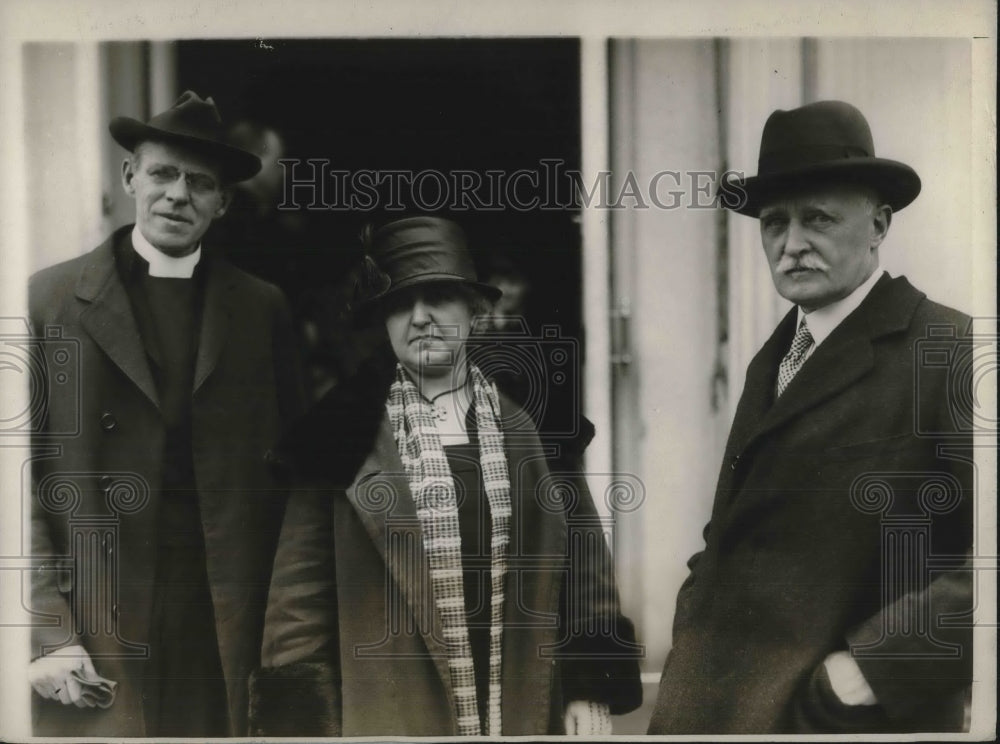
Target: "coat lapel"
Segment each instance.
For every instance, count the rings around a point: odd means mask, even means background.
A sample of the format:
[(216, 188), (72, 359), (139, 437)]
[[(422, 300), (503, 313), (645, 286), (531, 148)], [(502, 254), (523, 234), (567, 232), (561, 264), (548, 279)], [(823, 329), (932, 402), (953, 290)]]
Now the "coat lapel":
[(750, 397), (745, 416), (742, 401), (740, 414), (737, 418), (743, 428), (736, 452), (745, 451), (757, 440), (795, 418), (804, 414), (859, 380), (873, 368), (875, 359), (873, 342), (881, 336), (908, 328), (915, 307), (925, 296), (913, 288), (904, 277), (892, 279), (887, 275), (878, 281), (865, 301), (835, 329), (807, 360), (780, 398), (768, 407), (766, 401), (773, 400), (773, 389), (778, 364), (791, 341), (797, 310), (790, 311), (749, 369), (746, 390)]
[(376, 438), (374, 447), (345, 493), (388, 569), (403, 600), (417, 622), (418, 628), (433, 658), (446, 689), (452, 690), (447, 652), (439, 639), (443, 638), (441, 617), (433, 598), (428, 558), (425, 551), (415, 505), (403, 464), (398, 452), (387, 414), (384, 414)]
[(80, 322), (96, 343), (119, 368), (146, 396), (153, 404), (159, 406), (156, 388), (146, 355), (146, 351), (133, 314), (130, 302), (115, 265), (114, 246), (116, 240), (129, 239), (124, 227), (91, 254), (92, 260), (87, 263), (76, 286), (76, 296), (88, 305), (80, 314)]
[(852, 384), (869, 372), (874, 364), (874, 353), (870, 339), (866, 336), (855, 336), (838, 334), (836, 340), (833, 334), (815, 350), (786, 389), (760, 421), (751, 441), (779, 427), (790, 420), (803, 414)]
[(761, 422), (774, 402), (774, 390), (777, 368), (791, 341), (794, 331), (797, 315), (797, 309), (793, 308), (785, 317), (748, 366), (744, 388), (732, 426), (727, 451), (737, 453), (744, 451), (754, 437), (758, 435)]
[(205, 254), (208, 263), (202, 317), (194, 375), (193, 392), (197, 391), (214, 370), (225, 346), (231, 319), (230, 294), (234, 275), (231, 267), (225, 262), (212, 259)]

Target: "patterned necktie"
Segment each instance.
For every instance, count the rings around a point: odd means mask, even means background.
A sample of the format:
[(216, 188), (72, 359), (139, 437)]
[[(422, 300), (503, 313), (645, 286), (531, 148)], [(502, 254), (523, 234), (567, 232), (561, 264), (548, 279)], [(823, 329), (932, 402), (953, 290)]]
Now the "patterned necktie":
[(807, 351), (813, 344), (813, 338), (808, 329), (805, 318), (803, 318), (793, 339), (789, 350), (783, 358), (779, 366), (777, 385), (777, 395), (780, 396), (797, 373), (805, 361)]

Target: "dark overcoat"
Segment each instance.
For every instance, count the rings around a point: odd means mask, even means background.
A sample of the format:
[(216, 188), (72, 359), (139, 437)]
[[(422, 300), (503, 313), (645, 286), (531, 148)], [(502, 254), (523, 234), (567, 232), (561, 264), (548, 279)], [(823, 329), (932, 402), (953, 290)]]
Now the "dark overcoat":
[[(33, 441), (32, 552), (37, 568), (32, 573), (32, 656), (63, 645), (83, 644), (99, 674), (118, 683), (117, 697), (110, 709), (78, 709), (34, 696), (34, 734), (97, 737), (145, 735), (140, 678), (146, 668), (155, 577), (157, 516), (162, 476), (165, 427), (145, 347), (115, 262), (115, 242), (130, 240), (131, 227), (124, 227), (91, 253), (36, 273), (29, 283), (30, 320), (35, 336), (45, 339), (41, 352), (39, 430)], [(302, 398), (286, 304), (279, 290), (214, 257), (206, 248), (204, 299), (191, 404), (193, 463), (206, 550), (207, 572), (223, 671), (226, 676), (231, 734), (246, 733), (247, 677), (258, 664), (266, 593), (285, 499), (264, 456), (301, 407)]]
[[(777, 401), (773, 400), (777, 368), (795, 332), (796, 312), (793, 308), (751, 363), (724, 456), (704, 551), (690, 560), (691, 573), (679, 593), (672, 649), (666, 662), (650, 734), (956, 730), (962, 726), (964, 693), (971, 679), (971, 628), (964, 614), (973, 607), (970, 575), (961, 569), (972, 540), (972, 471), (969, 429), (969, 317), (928, 300), (904, 279), (885, 275), (859, 307), (818, 346)], [(828, 653), (850, 648), (880, 703), (870, 710), (837, 706), (821, 667)]]
[[(322, 403), (296, 428), (277, 456), (292, 469), (295, 482), (278, 547), (268, 607), (261, 670), (252, 686), (252, 734), (295, 736), (449, 736), (458, 734), (450, 675), (415, 506), (384, 406), (395, 363), (376, 362)], [(512, 500), (509, 564), (506, 578), (502, 662), (502, 734), (531, 735), (562, 732), (565, 697), (607, 702), (614, 713), (623, 713), (640, 705), (639, 654), (631, 623), (620, 614), (611, 561), (603, 535), (607, 525), (599, 519), (581, 474), (551, 474), (530, 418), (504, 396), (500, 396)]]

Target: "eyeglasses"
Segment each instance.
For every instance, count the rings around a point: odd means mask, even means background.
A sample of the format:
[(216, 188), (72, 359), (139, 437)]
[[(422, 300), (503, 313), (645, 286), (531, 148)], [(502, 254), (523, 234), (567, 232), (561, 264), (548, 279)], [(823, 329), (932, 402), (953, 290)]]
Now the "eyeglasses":
[(215, 178), (207, 174), (194, 172), (183, 172), (176, 167), (164, 165), (154, 165), (147, 170), (148, 175), (154, 183), (165, 186), (175, 183), (183, 174), (187, 186), (190, 193), (201, 196), (210, 194), (218, 190), (219, 186)]

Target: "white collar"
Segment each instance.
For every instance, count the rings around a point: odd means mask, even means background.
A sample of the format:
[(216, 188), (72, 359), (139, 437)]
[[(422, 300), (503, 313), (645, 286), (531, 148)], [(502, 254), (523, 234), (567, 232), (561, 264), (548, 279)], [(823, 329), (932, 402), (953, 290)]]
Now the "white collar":
[(133, 246), (137, 254), (147, 261), (149, 265), (149, 276), (171, 278), (191, 278), (200, 259), (201, 251), (200, 243), (195, 251), (190, 254), (179, 257), (169, 256), (153, 246), (144, 236), (136, 225), (133, 229), (131, 236)]
[(814, 340), (814, 346), (821, 344), (839, 324), (859, 306), (868, 295), (884, 273), (885, 269), (877, 268), (870, 277), (860, 285), (850, 294), (842, 299), (806, 314), (800, 306), (798, 310), (797, 327), (805, 317), (807, 326)]

